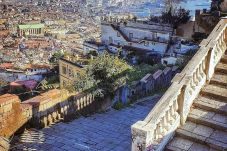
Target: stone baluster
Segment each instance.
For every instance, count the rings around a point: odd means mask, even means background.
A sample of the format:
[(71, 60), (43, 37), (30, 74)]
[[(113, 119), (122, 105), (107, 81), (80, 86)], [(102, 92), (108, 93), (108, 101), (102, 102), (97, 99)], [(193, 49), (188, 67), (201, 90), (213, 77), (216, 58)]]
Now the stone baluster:
[(226, 44), (225, 39), (226, 41), (226, 38), (225, 31), (223, 31), (222, 35), (222, 39), (223, 53), (224, 53), (227, 47)]
[(169, 126), (173, 124), (173, 121), (171, 117), (171, 107), (170, 107), (167, 112), (167, 116), (165, 117), (167, 117), (168, 125)]
[(222, 47), (221, 49), (222, 44), (221, 46), (221, 40), (219, 36), (219, 39), (217, 41), (217, 53), (223, 52), (222, 51)]
[(84, 107), (84, 103), (81, 97), (80, 99), (81, 109), (85, 108)]
[(175, 112), (174, 105), (171, 105), (171, 116), (174, 120), (175, 118)]
[(157, 140), (158, 139), (157, 128), (157, 126), (154, 130), (154, 140)]
[(224, 47), (224, 42), (223, 44), (224, 40), (223, 32), (222, 32), (219, 39), (220, 39), (220, 44), (223, 49)]
[(205, 74), (204, 75), (203, 63), (204, 65), (204, 60), (203, 60), (199, 67), (199, 71), (201, 79), (202, 78), (204, 78)]
[(179, 108), (177, 100), (177, 98), (174, 102), (174, 108), (176, 112), (174, 113), (177, 113), (178, 108)]
[(203, 76), (207, 76), (205, 75), (206, 65), (206, 58), (205, 58), (202, 63), (202, 67), (203, 73), (202, 71)]
[(225, 38), (225, 32), (223, 30), (222, 35), (222, 41), (223, 53), (224, 53), (227, 47), (226, 46), (225, 40), (226, 36)]
[(82, 98), (83, 102), (85, 108), (87, 106), (86, 102), (87, 104), (85, 97)]
[(168, 126), (166, 118), (166, 113), (165, 115), (162, 119), (161, 121), (163, 126), (163, 135), (165, 135), (166, 134), (168, 130)]
[(193, 77), (192, 82), (193, 90), (195, 90), (195, 87), (199, 84), (199, 80), (198, 77), (199, 79), (198, 74), (197, 70), (198, 72), (197, 68), (194, 74), (193, 72)]
[[(196, 78), (198, 83), (202, 80), (200, 67), (201, 67), (201, 64), (199, 64), (199, 66), (196, 70), (196, 74), (195, 72), (196, 76)], [(198, 84), (197, 83), (197, 85), (198, 85)]]
[(92, 103), (93, 102), (92, 97), (92, 95), (89, 96), (90, 103)]
[(193, 92), (195, 87), (194, 85), (194, 81), (193, 78), (192, 78), (189, 83), (189, 93), (191, 96)]
[(159, 122), (157, 128), (158, 129), (157, 134), (158, 139), (160, 139), (162, 136), (163, 130), (163, 126), (162, 128), (161, 122)]
[(81, 108), (80, 101), (81, 100), (77, 99), (77, 107), (79, 111)]

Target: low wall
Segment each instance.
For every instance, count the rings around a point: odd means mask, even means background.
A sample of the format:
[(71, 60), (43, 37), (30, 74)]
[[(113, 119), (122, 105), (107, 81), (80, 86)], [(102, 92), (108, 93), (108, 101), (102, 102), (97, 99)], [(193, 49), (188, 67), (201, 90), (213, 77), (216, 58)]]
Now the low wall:
[(21, 106), (19, 97), (15, 95), (7, 94), (0, 96), (0, 136), (8, 137), (14, 134), (18, 127), (19, 127), (26, 123), (26, 122), (28, 118), (26, 114), (23, 114), (26, 112), (23, 112), (23, 106)]
[(90, 94), (82, 94), (73, 95), (69, 94), (67, 90), (60, 90), (54, 89), (35, 97), (25, 101), (21, 102), (17, 95), (7, 94), (0, 96), (0, 136), (4, 136), (4, 137), (8, 138), (21, 128), (25, 127), (29, 127), (42, 128), (47, 126), (57, 121), (62, 120), (69, 120), (73, 118), (77, 115), (88, 114), (102, 110), (104, 110), (111, 105), (111, 99), (105, 99), (105, 101), (97, 101), (94, 99), (94, 95)]

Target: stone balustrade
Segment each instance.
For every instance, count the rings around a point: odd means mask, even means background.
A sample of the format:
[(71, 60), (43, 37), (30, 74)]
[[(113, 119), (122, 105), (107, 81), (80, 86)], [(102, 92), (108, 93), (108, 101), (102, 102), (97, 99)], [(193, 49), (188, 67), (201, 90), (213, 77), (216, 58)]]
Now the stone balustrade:
[(101, 108), (104, 102), (95, 101), (94, 94), (79, 94), (75, 95), (73, 94), (69, 94), (69, 92), (65, 90), (60, 90), (54, 89), (35, 97), (30, 99), (23, 102), (20, 101), (19, 97), (15, 95), (7, 94), (0, 96), (0, 136), (7, 137), (7, 138), (14, 134), (14, 133), (24, 125), (25, 126), (42, 128), (60, 120), (66, 120), (72, 117), (76, 113), (85, 114), (89, 113), (94, 112)]
[(185, 123), (186, 119), (188, 115), (192, 104), (194, 100), (198, 95), (205, 84), (209, 82), (214, 73), (215, 68), (217, 64), (220, 60), (226, 49), (226, 33), (227, 19), (222, 19), (217, 25), (207, 39), (203, 40), (200, 45), (200, 48), (193, 58), (189, 62), (181, 73), (176, 75), (172, 81), (172, 84), (160, 100), (152, 110), (143, 121), (139, 121), (131, 126), (132, 136), (132, 151), (144, 151), (163, 150), (165, 146), (173, 136), (177, 127)]
[(82, 95), (76, 96), (75, 95), (74, 100), (78, 100), (76, 102), (77, 110), (83, 109), (85, 107), (91, 105), (94, 100), (94, 95), (90, 94), (86, 95)]

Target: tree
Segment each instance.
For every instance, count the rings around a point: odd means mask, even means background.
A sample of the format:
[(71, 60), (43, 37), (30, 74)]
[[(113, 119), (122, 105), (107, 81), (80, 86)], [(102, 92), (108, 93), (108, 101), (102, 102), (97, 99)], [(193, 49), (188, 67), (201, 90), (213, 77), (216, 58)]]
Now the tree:
[(74, 86), (77, 91), (84, 91), (89, 90), (93, 92), (95, 92), (96, 97), (102, 98), (106, 96), (111, 97), (115, 96), (114, 95), (115, 89), (122, 85), (126, 83), (127, 77), (127, 70), (131, 68), (130, 67), (126, 62), (118, 58), (119, 57), (112, 56), (108, 54), (98, 55), (95, 59), (91, 60), (90, 60), (89, 64), (86, 69), (86, 71), (84, 75), (79, 76), (78, 80), (75, 82)]
[(170, 7), (169, 11), (165, 12), (162, 13), (161, 20), (164, 22), (162, 23), (167, 23), (172, 25), (175, 29), (181, 24), (184, 24), (188, 22), (190, 18), (190, 11), (188, 10), (184, 10), (186, 9), (181, 8), (174, 10), (173, 11), (173, 7)]
[(65, 55), (64, 54), (64, 53), (60, 51), (56, 51), (58, 52), (55, 52), (49, 60), (51, 63), (58, 63), (58, 60)]
[(161, 23), (170, 24), (176, 29), (180, 24), (184, 24), (188, 22), (190, 18), (190, 11), (182, 8), (181, 7), (179, 8), (171, 1), (173, 0), (166, 0), (165, 7), (166, 5), (165, 11), (163, 11), (161, 16), (151, 16), (150, 21), (158, 22)]
[(211, 5), (211, 11), (220, 11), (221, 10), (220, 7), (221, 3), (225, 1), (223, 0), (212, 0)]
[(8, 84), (5, 80), (1, 79), (0, 80), (0, 87), (2, 87), (8, 85)]

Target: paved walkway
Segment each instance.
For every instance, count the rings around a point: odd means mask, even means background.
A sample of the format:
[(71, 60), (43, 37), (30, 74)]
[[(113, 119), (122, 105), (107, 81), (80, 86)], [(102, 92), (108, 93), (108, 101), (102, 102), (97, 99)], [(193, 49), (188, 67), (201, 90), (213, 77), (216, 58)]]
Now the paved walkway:
[(50, 127), (39, 130), (34, 129), (25, 131), (22, 135), (15, 138), (16, 143), (11, 146), (13, 151), (27, 150), (48, 151), (130, 151), (131, 147), (131, 133), (130, 126), (139, 120), (143, 120), (156, 103), (160, 97), (155, 97), (151, 97), (147, 100), (136, 104), (127, 108), (123, 109), (119, 111), (112, 109), (105, 113), (99, 114), (95, 114), (91, 116), (86, 118), (82, 117), (71, 122), (67, 123), (58, 123)]

